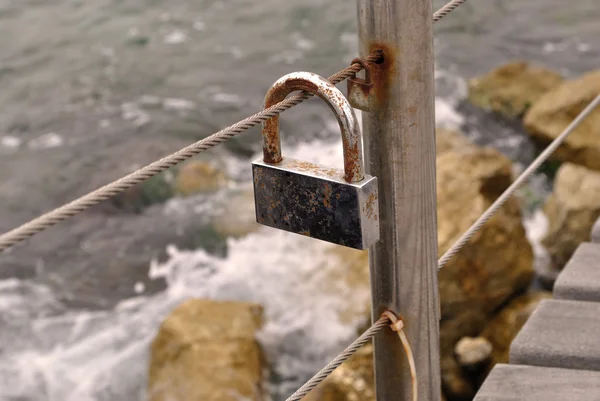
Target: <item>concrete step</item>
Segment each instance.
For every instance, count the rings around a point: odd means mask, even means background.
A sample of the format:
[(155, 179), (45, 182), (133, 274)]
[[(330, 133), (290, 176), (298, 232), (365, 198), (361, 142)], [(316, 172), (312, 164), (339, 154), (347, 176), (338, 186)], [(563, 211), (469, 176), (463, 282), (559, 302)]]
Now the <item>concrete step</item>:
[(591, 371), (516, 365), (497, 364), (493, 369), (476, 395), (473, 401), (600, 401), (600, 372)]
[(564, 299), (600, 302), (600, 244), (582, 243), (577, 249), (556, 280), (553, 291), (555, 299)]
[(546, 299), (542, 301), (538, 306), (514, 340), (510, 350), (510, 363), (519, 364), (550, 367), (558, 367), (571, 369), (600, 370), (600, 303), (579, 301)]
[(598, 218), (592, 229), (591, 237), (591, 241), (594, 243), (600, 243), (600, 218)]

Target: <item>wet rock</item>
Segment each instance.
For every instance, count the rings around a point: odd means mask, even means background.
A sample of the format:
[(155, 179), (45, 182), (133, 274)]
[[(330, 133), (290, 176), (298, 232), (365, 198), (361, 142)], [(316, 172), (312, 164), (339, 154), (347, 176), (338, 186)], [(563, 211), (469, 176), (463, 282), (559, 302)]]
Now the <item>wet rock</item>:
[(262, 324), (262, 309), (259, 305), (237, 302), (219, 302), (197, 299), (191, 299), (178, 306), (163, 322), (152, 344), (148, 393), (150, 401), (238, 401), (242, 399), (252, 401), (263, 400), (262, 375), (263, 366), (262, 353), (255, 339), (255, 334)]
[(492, 344), (492, 351), (491, 356), (492, 360), (488, 372), (496, 363), (508, 363), (510, 346), (512, 342), (533, 311), (542, 299), (550, 298), (552, 293), (546, 292), (533, 292), (521, 296), (512, 301), (495, 316), (486, 326), (484, 330), (481, 334), (481, 337), (485, 338)]
[(458, 363), (464, 367), (472, 369), (489, 361), (492, 351), (492, 344), (484, 337), (464, 337), (456, 343), (454, 350)]
[[(524, 123), (529, 134), (542, 145), (547, 145), (560, 134), (600, 91), (600, 70), (583, 75), (577, 79), (565, 82), (541, 96), (526, 113)], [(600, 108), (596, 108), (565, 141), (557, 150), (553, 156), (554, 159), (578, 164), (600, 171)]]
[(522, 61), (517, 61), (502, 66), (493, 70), (484, 76), (469, 80), (469, 100), (475, 105), (485, 109), (490, 109), (510, 118), (521, 117), (529, 107), (545, 93), (560, 84), (563, 79), (560, 75), (543, 67), (532, 65)]
[(174, 183), (174, 188), (177, 193), (186, 196), (198, 193), (215, 191), (221, 188), (227, 184), (227, 179), (226, 175), (207, 162), (203, 161), (191, 161), (184, 164), (177, 173)]
[(558, 171), (554, 185), (553, 191), (543, 208), (549, 220), (549, 230), (542, 242), (550, 254), (552, 265), (555, 269), (562, 269), (580, 243), (590, 241), (593, 224), (600, 216), (600, 171), (590, 170), (584, 167), (569, 163), (565, 163)]

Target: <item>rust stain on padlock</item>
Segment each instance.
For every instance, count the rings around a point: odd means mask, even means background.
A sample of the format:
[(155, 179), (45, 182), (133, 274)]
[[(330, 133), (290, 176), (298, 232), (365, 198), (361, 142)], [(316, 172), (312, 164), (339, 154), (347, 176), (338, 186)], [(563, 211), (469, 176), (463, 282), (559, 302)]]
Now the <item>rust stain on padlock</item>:
[(366, 204), (366, 214), (367, 218), (375, 220), (379, 219), (378, 218), (377, 212), (376, 212), (378, 204), (378, 197), (376, 193), (371, 193), (368, 198)]
[[(352, 146), (344, 146), (344, 167), (347, 175), (346, 179), (349, 181), (353, 181), (356, 174), (362, 174), (362, 167), (359, 162), (361, 156), (359, 147), (357, 142)], [(350, 176), (347, 176), (349, 172)]]
[(310, 162), (291, 159), (287, 161), (286, 166), (287, 166), (295, 170), (319, 176), (324, 176), (336, 179), (343, 179), (344, 175), (344, 172), (338, 169), (321, 166)]

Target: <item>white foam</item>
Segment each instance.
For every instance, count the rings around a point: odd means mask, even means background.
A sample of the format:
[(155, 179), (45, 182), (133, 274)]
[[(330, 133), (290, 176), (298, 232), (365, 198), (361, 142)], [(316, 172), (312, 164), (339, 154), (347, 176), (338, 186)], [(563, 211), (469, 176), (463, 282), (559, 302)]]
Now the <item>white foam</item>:
[(23, 141), (19, 138), (14, 136), (6, 135), (0, 137), (0, 146), (4, 147), (5, 148), (13, 150), (19, 148), (22, 142)]
[(63, 145), (64, 141), (63, 137), (56, 133), (52, 132), (45, 134), (33, 139), (28, 142), (28, 147), (31, 149), (45, 149), (57, 147)]
[(172, 98), (168, 98), (163, 100), (163, 106), (166, 110), (170, 110), (183, 111), (192, 110), (196, 108), (196, 104), (192, 101), (186, 99)]
[(175, 30), (167, 34), (164, 38), (164, 42), (167, 44), (180, 44), (186, 42), (188, 39), (188, 35), (183, 31), (179, 30)]
[(542, 209), (537, 209), (531, 217), (524, 219), (524, 227), (526, 231), (526, 237), (532, 246), (535, 259), (542, 259), (547, 257), (548, 253), (541, 242), (548, 230), (549, 226), (549, 222), (547, 217), (544, 213)]

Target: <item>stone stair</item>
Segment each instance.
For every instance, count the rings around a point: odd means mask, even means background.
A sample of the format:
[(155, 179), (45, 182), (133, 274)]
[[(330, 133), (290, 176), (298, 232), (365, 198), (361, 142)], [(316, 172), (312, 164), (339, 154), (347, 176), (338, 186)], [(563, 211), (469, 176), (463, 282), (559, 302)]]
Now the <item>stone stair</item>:
[(600, 218), (594, 226), (590, 243), (581, 244), (558, 277), (553, 290), (553, 299), (542, 300), (512, 343), (510, 351), (510, 364), (499, 364), (494, 367), (475, 397), (475, 401), (600, 401)]

